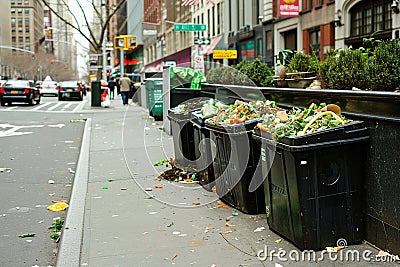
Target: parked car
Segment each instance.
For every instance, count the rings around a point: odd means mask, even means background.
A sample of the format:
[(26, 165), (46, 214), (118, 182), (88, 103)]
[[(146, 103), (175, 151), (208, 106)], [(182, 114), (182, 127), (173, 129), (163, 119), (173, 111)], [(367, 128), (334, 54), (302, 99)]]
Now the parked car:
[(58, 96), (59, 94), (59, 83), (55, 81), (43, 81), (39, 86), (41, 96), (47, 95)]
[(20, 102), (24, 102), (30, 105), (39, 104), (41, 98), (39, 89), (36, 88), (34, 82), (26, 80), (9, 80), (0, 87), (0, 102), (3, 107), (7, 103)]
[(77, 81), (62, 81), (64, 82), (60, 82), (59, 89), (58, 101), (64, 100), (68, 98), (73, 98), (77, 99), (81, 101), (83, 100), (83, 90), (79, 85)]

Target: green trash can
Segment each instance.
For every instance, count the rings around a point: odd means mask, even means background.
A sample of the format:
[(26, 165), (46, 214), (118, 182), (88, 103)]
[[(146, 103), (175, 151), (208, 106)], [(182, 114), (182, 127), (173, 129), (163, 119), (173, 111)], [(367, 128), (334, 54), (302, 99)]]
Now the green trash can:
[(101, 83), (97, 81), (93, 81), (91, 85), (91, 106), (96, 106), (100, 107), (101, 105)]
[(149, 115), (154, 117), (157, 120), (162, 120), (163, 116), (163, 79), (161, 78), (149, 78), (145, 80), (146, 95), (146, 99), (149, 111)]

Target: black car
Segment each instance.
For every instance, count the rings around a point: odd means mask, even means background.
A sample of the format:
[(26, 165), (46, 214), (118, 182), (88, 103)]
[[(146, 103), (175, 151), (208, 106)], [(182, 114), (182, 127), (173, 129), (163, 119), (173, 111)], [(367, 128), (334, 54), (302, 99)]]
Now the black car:
[(36, 88), (34, 82), (29, 80), (9, 80), (2, 85), (1, 84), (0, 91), (0, 102), (3, 107), (7, 103), (12, 104), (10, 103), (17, 102), (24, 102), (30, 105), (39, 104), (41, 99), (40, 92), (38, 88)]
[(83, 96), (84, 92), (82, 88), (78, 83), (77, 81), (64, 81), (60, 83), (59, 88), (59, 92), (58, 99), (59, 101), (71, 98), (77, 99), (81, 101), (83, 100)]

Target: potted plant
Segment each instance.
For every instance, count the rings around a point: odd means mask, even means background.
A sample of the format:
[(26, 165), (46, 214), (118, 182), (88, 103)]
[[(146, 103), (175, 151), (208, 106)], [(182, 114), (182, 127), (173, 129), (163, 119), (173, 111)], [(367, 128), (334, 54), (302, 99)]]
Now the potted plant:
[(312, 83), (312, 82), (316, 77), (319, 71), (320, 66), (320, 62), (318, 58), (317, 58), (315, 54), (309, 55), (302, 52), (298, 52), (293, 55), (286, 67), (285, 79), (288, 83), (288, 87), (301, 88), (305, 88)]

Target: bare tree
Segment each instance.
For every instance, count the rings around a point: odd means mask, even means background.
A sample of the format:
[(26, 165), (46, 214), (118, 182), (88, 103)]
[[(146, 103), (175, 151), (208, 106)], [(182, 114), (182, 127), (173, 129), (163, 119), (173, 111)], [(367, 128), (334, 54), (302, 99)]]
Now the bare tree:
[[(88, 41), (91, 47), (95, 53), (100, 54), (102, 50), (102, 45), (104, 40), (107, 27), (111, 19), (126, 2), (126, 0), (120, 1), (116, 6), (112, 8), (112, 12), (103, 15), (101, 10), (102, 6), (95, 6), (98, 1), (92, 0), (74, 0), (77, 5), (79, 10), (71, 10), (69, 4), (64, 0), (59, 0), (65, 10), (72, 18), (72, 23), (69, 20), (57, 13), (50, 4), (50, 0), (41, 0), (45, 6), (49, 8), (50, 11), (68, 26), (75, 30)], [(98, 37), (95, 30), (93, 22), (89, 21), (88, 17), (89, 12), (94, 14), (93, 15), (100, 24), (100, 34)], [(91, 6), (92, 10), (88, 10), (80, 3), (85, 2)], [(101, 77), (101, 73), (100, 69), (97, 73), (97, 78), (99, 81)], [(81, 25), (79, 21), (79, 17), (83, 18), (85, 24)], [(85, 30), (81, 27), (87, 27), (89, 35), (85, 35)]]

